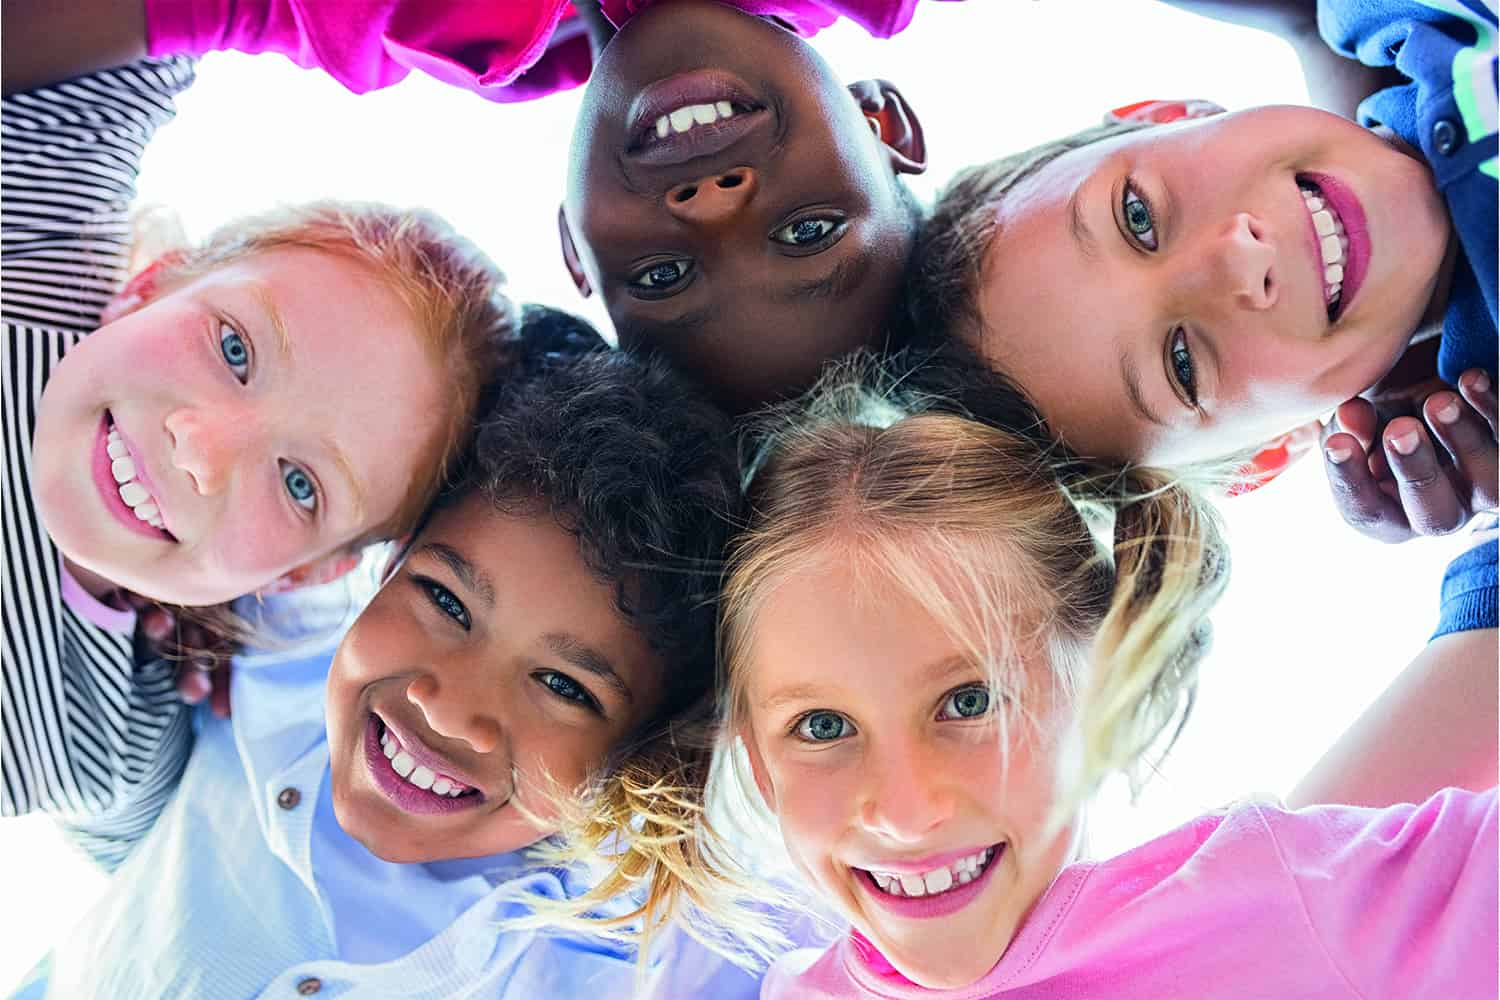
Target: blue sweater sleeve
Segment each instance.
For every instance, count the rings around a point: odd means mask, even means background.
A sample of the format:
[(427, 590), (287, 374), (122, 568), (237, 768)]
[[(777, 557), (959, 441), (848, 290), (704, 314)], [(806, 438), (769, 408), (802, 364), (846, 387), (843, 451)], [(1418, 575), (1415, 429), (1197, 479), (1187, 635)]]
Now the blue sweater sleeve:
[(1454, 632), (1497, 627), (1497, 551), (1500, 547), (1494, 539), (1476, 545), (1458, 557), (1449, 565), (1442, 583), (1439, 622), (1433, 638)]

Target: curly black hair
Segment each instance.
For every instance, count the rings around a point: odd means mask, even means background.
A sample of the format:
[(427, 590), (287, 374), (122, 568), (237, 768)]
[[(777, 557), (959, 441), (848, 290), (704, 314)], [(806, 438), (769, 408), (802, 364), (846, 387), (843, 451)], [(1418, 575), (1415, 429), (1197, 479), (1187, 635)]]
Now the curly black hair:
[(441, 508), (476, 490), (504, 514), (549, 513), (575, 536), (590, 570), (615, 588), (617, 607), (665, 661), (665, 699), (659, 718), (670, 717), (710, 695), (714, 676), (714, 635), (722, 551), (741, 508), (730, 420), (661, 362), (609, 350), (564, 351), (536, 351), (499, 386), (492, 407), (482, 416), (464, 475), (438, 499)]

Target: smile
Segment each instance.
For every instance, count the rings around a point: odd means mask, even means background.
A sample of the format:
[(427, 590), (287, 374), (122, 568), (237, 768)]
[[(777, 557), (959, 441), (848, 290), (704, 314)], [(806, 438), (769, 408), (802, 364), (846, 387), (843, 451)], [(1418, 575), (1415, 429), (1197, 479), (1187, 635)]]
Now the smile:
[(1362, 208), (1352, 192), (1334, 178), (1323, 175), (1298, 174), (1296, 181), (1312, 230), (1315, 247), (1315, 264), (1320, 270), (1319, 277), (1323, 290), (1327, 318), (1331, 323), (1346, 313), (1361, 282), (1369, 259), (1369, 242)]
[(457, 769), (448, 767), (440, 756), (414, 739), (403, 740), (372, 712), (367, 721), (364, 745), (366, 764), (374, 783), (390, 802), (405, 812), (426, 815), (457, 812), (478, 806), (488, 799), (475, 785), (460, 780), (447, 771)]
[(676, 167), (695, 159), (722, 154), (771, 120), (771, 115), (746, 84), (731, 75), (714, 70), (696, 70), (665, 79), (646, 87), (633, 101), (629, 113), (627, 156), (642, 167)]
[(1325, 299), (1330, 321), (1337, 313), (1340, 301), (1349, 241), (1342, 219), (1332, 205), (1323, 198), (1321, 189), (1309, 182), (1298, 182), (1304, 204), (1319, 240), (1319, 247), (1323, 268)]
[[(913, 865), (893, 865), (889, 867), (855, 868), (857, 882), (874, 903), (900, 917), (922, 919), (946, 916), (964, 908), (981, 893), (994, 869), (994, 861), (1005, 852), (1007, 845), (1003, 842), (990, 847), (924, 862), (921, 870), (912, 870)], [(906, 868), (906, 871), (891, 871), (892, 867)]]
[(718, 121), (732, 119), (736, 114), (749, 112), (750, 108), (743, 105), (736, 107), (731, 101), (722, 100), (709, 104), (697, 104), (681, 107), (663, 114), (656, 119), (654, 126), (655, 136), (662, 140), (672, 133), (683, 134), (688, 132), (696, 126), (711, 125)]
[(123, 434), (106, 410), (99, 425), (91, 459), (91, 473), (105, 506), (118, 522), (135, 533), (159, 540), (177, 542), (176, 538), (166, 527), (166, 517), (151, 484), (139, 452)]

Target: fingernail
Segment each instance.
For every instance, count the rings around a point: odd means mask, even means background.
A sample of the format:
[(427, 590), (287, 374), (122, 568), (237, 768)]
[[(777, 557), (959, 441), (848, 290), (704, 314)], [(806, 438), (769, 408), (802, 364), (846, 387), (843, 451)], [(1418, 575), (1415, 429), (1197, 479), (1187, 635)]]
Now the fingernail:
[(1409, 456), (1417, 449), (1419, 442), (1419, 435), (1415, 430), (1402, 435), (1394, 435), (1388, 438), (1389, 445), (1398, 453), (1404, 456)]
[(1447, 403), (1437, 410), (1435, 414), (1436, 418), (1441, 422), (1445, 424), (1451, 424), (1457, 421), (1460, 414), (1460, 407), (1457, 399), (1450, 399)]
[(1348, 460), (1353, 453), (1350, 449), (1342, 447), (1326, 447), (1325, 454), (1329, 461), (1335, 464), (1341, 464)]
[(1481, 392), (1489, 391), (1490, 385), (1490, 381), (1487, 375), (1482, 371), (1476, 371), (1467, 377), (1466, 381), (1467, 385), (1472, 391)]

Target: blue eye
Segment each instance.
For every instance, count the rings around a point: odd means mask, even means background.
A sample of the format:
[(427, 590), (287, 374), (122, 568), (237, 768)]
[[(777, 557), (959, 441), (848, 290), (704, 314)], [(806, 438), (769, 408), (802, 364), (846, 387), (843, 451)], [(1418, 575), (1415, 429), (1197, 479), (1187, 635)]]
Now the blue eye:
[(989, 713), (991, 706), (991, 693), (986, 687), (974, 685), (954, 690), (945, 698), (942, 709), (939, 715), (939, 719), (971, 719), (981, 717)]
[(452, 619), (467, 631), (470, 627), (470, 618), (465, 606), (449, 589), (429, 578), (413, 575), (413, 580), (426, 596), (433, 606), (443, 614)]
[(565, 674), (553, 671), (543, 671), (534, 675), (539, 682), (556, 696), (590, 709), (596, 712), (601, 712), (600, 706), (586, 688)]
[(299, 467), (283, 461), (280, 466), (284, 485), (289, 496), (300, 506), (309, 511), (315, 510), (317, 505), (317, 494), (315, 484), (309, 475)]
[(1189, 403), (1196, 408), (1198, 404), (1198, 391), (1196, 385), (1196, 370), (1192, 355), (1187, 343), (1185, 330), (1180, 326), (1172, 331), (1169, 346), (1170, 371), (1173, 379), (1180, 387)]
[(1149, 251), (1155, 251), (1158, 247), (1158, 240), (1154, 227), (1155, 223), (1153, 211), (1148, 203), (1128, 181), (1123, 192), (1121, 209), (1126, 227), (1137, 243), (1143, 248)]
[(251, 354), (248, 343), (240, 333), (227, 324), (221, 324), (219, 330), (219, 338), (221, 353), (224, 360), (239, 381), (243, 384), (247, 381)]
[(671, 290), (682, 283), (691, 272), (692, 262), (687, 259), (676, 259), (651, 265), (639, 272), (630, 279), (631, 286), (642, 291), (659, 293)]
[(826, 217), (811, 217), (798, 220), (781, 227), (772, 234), (772, 240), (792, 247), (805, 248), (824, 240), (840, 228), (840, 220)]
[(830, 711), (820, 710), (807, 713), (798, 720), (794, 727), (795, 734), (805, 740), (812, 742), (830, 742), (853, 734), (853, 726), (842, 715)]

